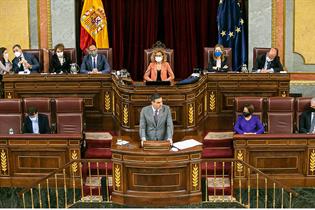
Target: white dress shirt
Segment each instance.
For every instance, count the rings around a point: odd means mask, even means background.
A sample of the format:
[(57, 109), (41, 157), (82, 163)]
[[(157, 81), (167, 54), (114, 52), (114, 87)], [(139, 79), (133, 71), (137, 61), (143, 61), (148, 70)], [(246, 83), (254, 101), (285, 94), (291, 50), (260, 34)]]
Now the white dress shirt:
[(29, 117), (29, 119), (30, 119), (32, 123), (33, 133), (38, 134), (39, 134), (39, 130), (38, 117), (34, 117), (34, 118)]

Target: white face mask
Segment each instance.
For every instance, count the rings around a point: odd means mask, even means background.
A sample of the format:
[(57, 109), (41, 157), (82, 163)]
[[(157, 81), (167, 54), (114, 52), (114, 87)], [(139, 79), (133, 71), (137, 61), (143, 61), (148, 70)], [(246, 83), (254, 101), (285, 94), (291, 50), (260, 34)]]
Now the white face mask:
[(161, 62), (163, 58), (162, 56), (156, 56), (155, 59), (156, 62)]
[(56, 53), (58, 57), (63, 57), (63, 52), (58, 52)]
[(37, 115), (31, 117), (30, 115), (29, 117), (31, 121), (37, 121), (38, 117)]
[(20, 57), (21, 56), (21, 52), (17, 51), (15, 52), (14, 53), (15, 57)]

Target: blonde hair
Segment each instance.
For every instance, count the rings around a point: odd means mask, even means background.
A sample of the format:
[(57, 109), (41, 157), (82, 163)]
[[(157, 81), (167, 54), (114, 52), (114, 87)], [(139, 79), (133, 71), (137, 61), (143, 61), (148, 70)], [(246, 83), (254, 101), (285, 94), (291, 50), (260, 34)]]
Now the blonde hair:
[(163, 58), (163, 62), (167, 62), (167, 56), (164, 49), (160, 48), (156, 48), (158, 49), (154, 49), (152, 53), (150, 58), (151, 60), (151, 62), (155, 62), (155, 58), (156, 54), (160, 52), (162, 54)]
[(214, 48), (213, 55), (213, 59), (216, 60), (216, 58), (214, 54), (215, 52), (215, 50), (218, 46), (220, 48), (222, 52), (221, 56), (220, 56), (222, 61), (224, 61), (226, 56), (225, 55), (225, 51), (223, 45), (219, 44), (216, 44)]

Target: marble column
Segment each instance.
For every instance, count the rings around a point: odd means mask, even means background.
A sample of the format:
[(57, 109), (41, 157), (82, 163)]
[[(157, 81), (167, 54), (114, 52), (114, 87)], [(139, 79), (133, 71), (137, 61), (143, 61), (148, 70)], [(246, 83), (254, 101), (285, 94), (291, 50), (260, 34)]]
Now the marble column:
[(76, 25), (75, 20), (75, 0), (66, 0), (68, 1), (60, 0), (51, 0), (51, 11), (52, 33), (52, 46), (54, 46), (59, 43), (63, 43), (64, 44), (66, 48), (76, 48), (75, 25)]
[(272, 43), (272, 0), (249, 0), (248, 3), (248, 38), (249, 42), (248, 47), (248, 68), (252, 70), (253, 64), (253, 47), (271, 47)]
[(29, 0), (29, 15), (30, 23), (29, 21), (30, 35), (30, 48), (33, 49), (38, 49), (39, 47), (39, 32), (38, 7), (38, 0)]

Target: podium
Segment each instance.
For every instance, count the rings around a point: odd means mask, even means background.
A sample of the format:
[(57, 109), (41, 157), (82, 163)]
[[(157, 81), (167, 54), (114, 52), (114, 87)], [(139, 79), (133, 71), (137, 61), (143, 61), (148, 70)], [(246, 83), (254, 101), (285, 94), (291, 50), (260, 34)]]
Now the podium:
[(139, 206), (144, 207), (162, 207), (182, 205), (198, 204), (202, 201), (201, 190), (201, 156), (202, 146), (197, 146), (176, 152), (163, 150), (149, 151), (140, 148), (140, 140), (136, 141), (132, 140), (128, 137), (120, 137), (121, 139), (129, 141), (129, 144), (121, 146), (116, 145), (117, 138), (113, 139), (112, 149), (113, 173), (113, 188), (112, 199), (113, 203), (135, 207)]

